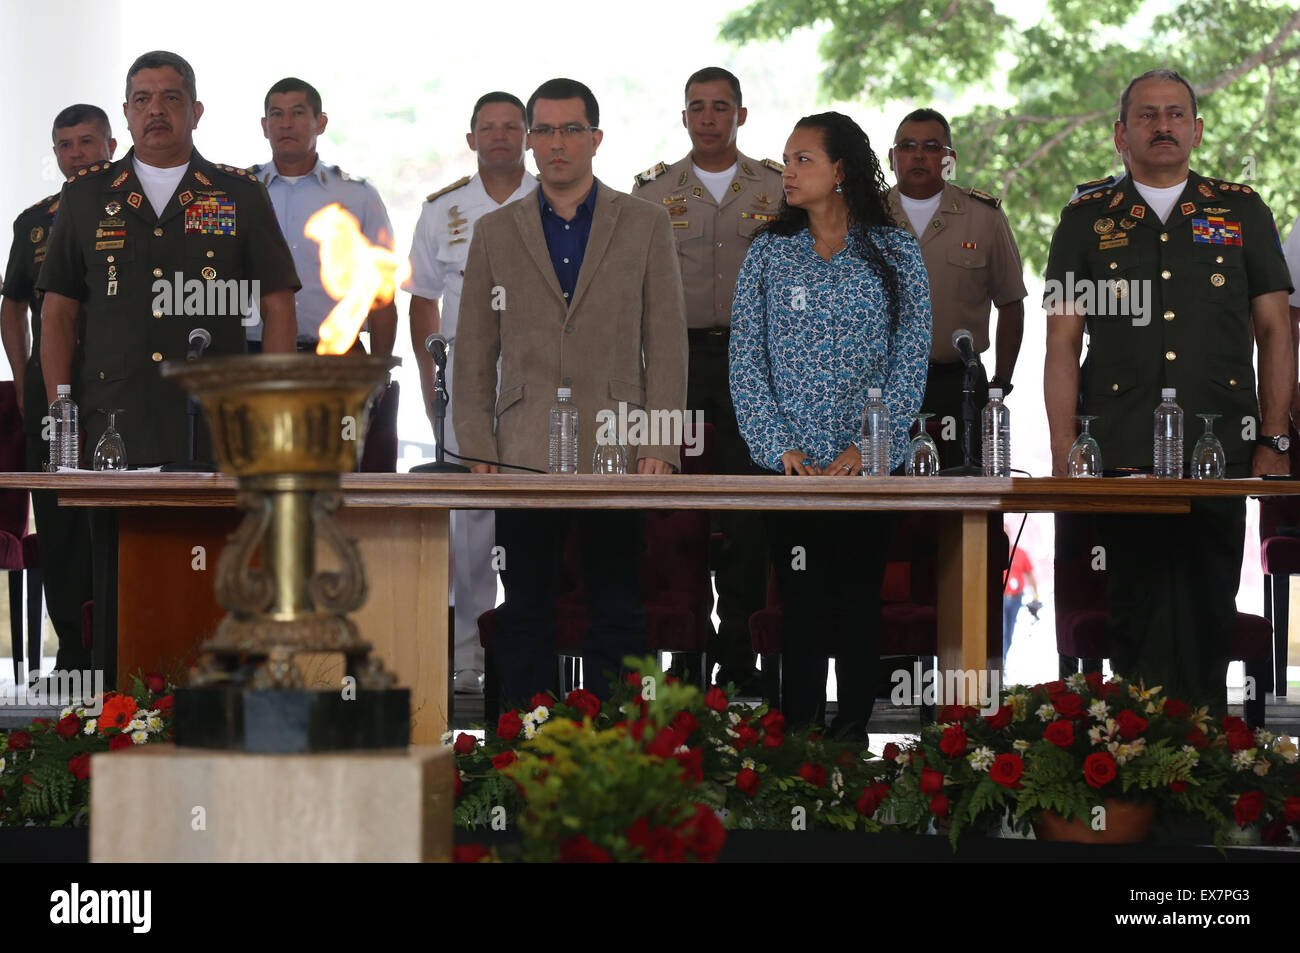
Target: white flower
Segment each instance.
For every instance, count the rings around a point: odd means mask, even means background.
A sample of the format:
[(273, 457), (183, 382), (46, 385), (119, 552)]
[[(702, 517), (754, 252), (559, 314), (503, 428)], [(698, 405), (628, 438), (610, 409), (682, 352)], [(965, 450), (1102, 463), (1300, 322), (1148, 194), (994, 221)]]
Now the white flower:
[(124, 730), (127, 732), (135, 732), (147, 730), (147, 723), (138, 718), (133, 718), (128, 724)]
[(1300, 751), (1291, 741), (1289, 737), (1285, 735), (1280, 735), (1275, 740), (1273, 746), (1273, 750), (1282, 757), (1285, 762), (1289, 764), (1294, 764)]
[(60, 720), (70, 715), (75, 713), (73, 707), (66, 707), (61, 710), (59, 718)]
[(1134, 741), (1126, 743), (1111, 742), (1107, 747), (1115, 757), (1117, 763), (1122, 765), (1144, 753), (1145, 739), (1135, 739)]
[(150, 732), (156, 733), (162, 730), (163, 726), (162, 719), (156, 714), (151, 714), (146, 720), (147, 727)]
[(741, 717), (736, 712), (730, 711), (727, 714), (729, 720), (732, 725), (738, 724), (741, 720)]
[(819, 811), (823, 808), (823, 801), (819, 798), (815, 803), (815, 809)]
[(747, 758), (741, 762), (741, 769), (756, 770), (756, 762), (751, 759)]
[(1057, 713), (1052, 705), (1048, 704), (1044, 704), (1039, 707), (1036, 712), (1038, 718), (1042, 721), (1049, 722), (1055, 719)]
[(130, 735), (131, 739), (134, 744), (145, 744), (148, 740), (148, 734), (147, 730), (135, 730)]
[(729, 746), (722, 746), (717, 749), (722, 753), (732, 756), (738, 755), (738, 752), (736, 748)]
[(97, 719), (91, 718), (85, 724), (83, 728), (83, 733), (87, 735), (92, 735), (95, 733), (97, 725)]
[(525, 719), (523, 723), (523, 734), (526, 740), (530, 740), (535, 737), (537, 733), (537, 729), (536, 725), (533, 721)]
[(3, 774), (5, 767), (6, 762), (4, 758), (0, 758), (0, 774)]
[(995, 759), (995, 754), (988, 746), (982, 746), (977, 748), (967, 756), (973, 770), (983, 772), (987, 772)]
[(1252, 768), (1254, 761), (1254, 749), (1247, 749), (1233, 753), (1231, 761), (1234, 769), (1238, 771), (1242, 771)]
[(1015, 693), (1008, 696), (1007, 701), (1012, 708), (1013, 712), (1013, 721), (1019, 721), (1024, 719), (1028, 700), (1026, 695), (1019, 693)]
[(1271, 766), (1267, 760), (1263, 759), (1256, 761), (1252, 768), (1255, 773), (1261, 777), (1267, 775)]
[(1109, 710), (1106, 700), (1098, 699), (1089, 706), (1088, 711), (1089, 716), (1094, 720), (1100, 722), (1105, 722), (1109, 715)]
[(1023, 753), (1031, 747), (1031, 743), (1027, 740), (1023, 739), (1015, 740), (1012, 745), (1018, 752)]
[(1274, 740), (1274, 735), (1263, 728), (1260, 728), (1255, 731), (1255, 738), (1258, 746), (1262, 747), (1266, 747)]
[(539, 724), (548, 720), (549, 716), (549, 710), (544, 706), (538, 706), (529, 715)]
[(1181, 751), (1187, 755), (1190, 761), (1195, 762), (1199, 760), (1199, 752), (1193, 745), (1184, 745), (1181, 750)]
[(445, 731), (440, 738), (440, 743), (444, 746), (451, 746), (454, 741), (454, 731)]
[(76, 707), (74, 713), (80, 718), (85, 717), (87, 711), (82, 707)]
[(1072, 691), (1079, 692), (1086, 688), (1087, 684), (1087, 680), (1085, 675), (1081, 673), (1074, 673), (1065, 679), (1067, 685)]
[(735, 738), (739, 738), (739, 733), (731, 728), (726, 728), (726, 734), (730, 737)]
[(843, 791), (843, 777), (841, 771), (837, 768), (832, 771), (831, 787), (833, 791), (839, 793)]
[(688, 746), (684, 745), (680, 745), (673, 753), (676, 754), (689, 753), (690, 750)]

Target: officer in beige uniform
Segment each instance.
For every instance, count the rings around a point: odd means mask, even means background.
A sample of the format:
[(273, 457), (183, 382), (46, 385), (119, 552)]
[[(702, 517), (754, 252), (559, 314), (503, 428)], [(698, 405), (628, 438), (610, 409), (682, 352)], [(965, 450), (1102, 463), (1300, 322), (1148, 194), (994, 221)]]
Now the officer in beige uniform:
[[(724, 69), (712, 67), (695, 72), (687, 81), (682, 121), (692, 140), (692, 152), (671, 166), (661, 163), (637, 176), (633, 195), (666, 208), (671, 219), (685, 295), (689, 342), (688, 409), (703, 412), (705, 421), (714, 425), (714, 469), (720, 473), (750, 473), (750, 454), (739, 433), (731, 400), (728, 372), (729, 329), (735, 281), (755, 231), (774, 216), (782, 200), (781, 164), (768, 160), (757, 161), (740, 153), (736, 146), (737, 130), (746, 121), (738, 78)], [(710, 661), (720, 662), (719, 683), (734, 682), (743, 693), (758, 693), (748, 630), (748, 617), (763, 606), (766, 581), (765, 535), (758, 514), (729, 511), (717, 514), (724, 541), (717, 567), (719, 631), (709, 651)]]
[[(952, 341), (953, 332), (963, 327), (971, 332), (976, 354), (988, 350), (990, 302), (998, 311), (995, 354), (995, 373), (991, 383), (1008, 395), (1023, 331), (1025, 289), (1020, 254), (999, 200), (979, 190), (958, 188), (949, 180), (956, 155), (946, 119), (934, 110), (920, 108), (903, 119), (890, 152), (890, 163), (898, 183), (886, 196), (898, 224), (918, 236), (930, 283), (933, 325), (929, 372), (923, 410), (939, 418), (954, 417), (957, 439), (939, 441), (943, 465), (961, 464), (962, 364)], [(978, 425), (972, 435), (972, 461), (980, 464), (980, 433)], [(975, 397), (977, 410), (987, 402), (987, 389), (982, 383)]]

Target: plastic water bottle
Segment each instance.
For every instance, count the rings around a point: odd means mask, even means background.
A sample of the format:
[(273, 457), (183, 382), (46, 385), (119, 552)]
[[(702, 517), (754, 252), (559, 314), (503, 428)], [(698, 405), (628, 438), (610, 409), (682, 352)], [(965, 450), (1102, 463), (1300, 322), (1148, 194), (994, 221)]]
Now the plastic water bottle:
[(572, 395), (570, 387), (558, 387), (556, 402), (549, 412), (549, 473), (577, 474), (578, 470), (578, 410), (572, 401)]
[(1184, 413), (1176, 402), (1176, 388), (1162, 388), (1161, 393), (1161, 402), (1154, 412), (1154, 444), (1153, 451), (1155, 476), (1161, 478), (1181, 478), (1183, 474), (1183, 451)]
[(50, 416), (53, 420), (49, 462), (51, 468), (76, 468), (80, 467), (79, 412), (77, 406), (70, 397), (71, 389), (70, 385), (58, 385), (57, 398), (50, 406)]
[(872, 387), (868, 389), (868, 400), (863, 413), (861, 441), (859, 445), (862, 459), (862, 476), (887, 476), (890, 471), (891, 430), (888, 407), (883, 402), (881, 388)]
[(982, 421), (983, 444), (982, 449), (983, 474), (987, 476), (1010, 477), (1010, 423), (1009, 410), (1003, 402), (1002, 390), (998, 388), (989, 388), (989, 401), (983, 410)]

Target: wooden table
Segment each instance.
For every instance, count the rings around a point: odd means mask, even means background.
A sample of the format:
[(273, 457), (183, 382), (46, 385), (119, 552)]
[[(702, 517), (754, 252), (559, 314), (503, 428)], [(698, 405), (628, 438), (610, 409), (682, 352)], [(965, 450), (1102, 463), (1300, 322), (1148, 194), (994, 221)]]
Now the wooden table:
[[(353, 617), (385, 663), (412, 692), (413, 744), (436, 744), (448, 717), (448, 509), (457, 508), (924, 510), (940, 513), (938, 596), (938, 663), (941, 670), (978, 670), (1001, 665), (988, 650), (990, 514), (1010, 512), (1187, 513), (1192, 498), (1300, 494), (1300, 481), (1212, 481), (1129, 479), (914, 478), (784, 479), (768, 476), (608, 476), (348, 474), (342, 483), (346, 506), (339, 515), (346, 532), (357, 539), (369, 573), (370, 599)], [(130, 671), (188, 664), (224, 613), (215, 602), (212, 585), (219, 551), (238, 520), (233, 478), (200, 474), (21, 474), (0, 474), (0, 486), (58, 490), (61, 505), (111, 508), (117, 515), (116, 655), (96, 651), (121, 681)]]

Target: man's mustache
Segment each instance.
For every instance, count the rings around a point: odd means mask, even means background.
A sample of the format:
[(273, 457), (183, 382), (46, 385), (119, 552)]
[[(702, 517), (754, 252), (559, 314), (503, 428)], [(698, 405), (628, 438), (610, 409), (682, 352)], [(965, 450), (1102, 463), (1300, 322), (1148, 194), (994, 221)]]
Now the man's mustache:
[(1151, 145), (1161, 142), (1168, 142), (1177, 145), (1178, 141), (1173, 136), (1161, 134), (1154, 137), (1151, 141)]

